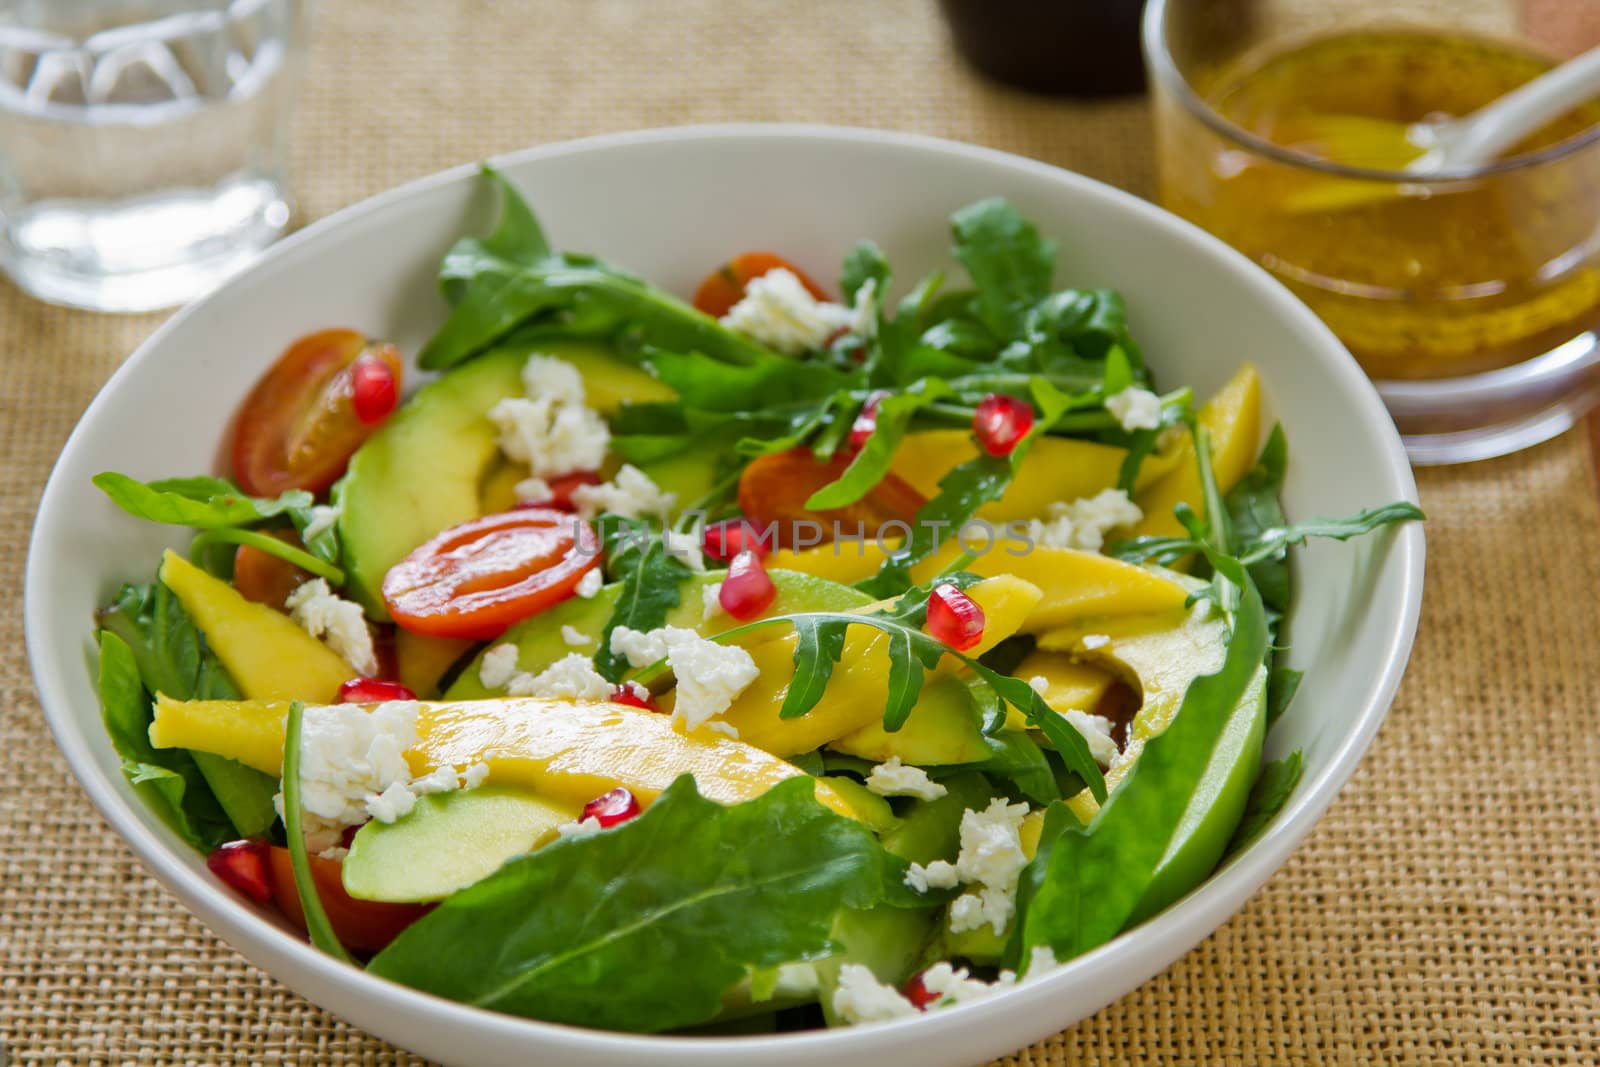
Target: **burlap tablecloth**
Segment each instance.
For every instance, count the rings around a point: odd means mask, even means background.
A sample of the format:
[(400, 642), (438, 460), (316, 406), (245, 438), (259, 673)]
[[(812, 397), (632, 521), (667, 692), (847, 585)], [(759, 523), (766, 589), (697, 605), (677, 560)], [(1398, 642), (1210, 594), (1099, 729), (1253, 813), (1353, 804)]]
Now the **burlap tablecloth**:
[[(1600, 621), (1600, 522), (1590, 443), (1577, 432), (1518, 457), (1420, 476), (1429, 522), (1428, 593), (1416, 652), (1399, 699), (1372, 752), (1310, 841), (1235, 919), (1164, 975), (1100, 1014), (1007, 1062), (1022, 1064), (1600, 1064), (1600, 673), (1593, 647)], [(448, 165), (542, 142), (628, 128), (723, 120), (823, 121), (918, 131), (987, 144), (1062, 165), (1148, 195), (1152, 185), (1149, 126), (1142, 100), (1086, 106), (1018, 95), (981, 82), (954, 59), (931, 0), (725, 3), (715, 0), (347, 1), (323, 5), (294, 142), (294, 177), (306, 219)], [(115, 366), (159, 321), (51, 310), (0, 284), (0, 565), (12, 601), (0, 621), (0, 1025), (14, 1063), (389, 1064), (415, 1060), (324, 1013), (245, 963), (151, 880), (81, 795), (44, 728), (24, 657), (19, 591), (29, 527), (44, 478), (75, 420)]]

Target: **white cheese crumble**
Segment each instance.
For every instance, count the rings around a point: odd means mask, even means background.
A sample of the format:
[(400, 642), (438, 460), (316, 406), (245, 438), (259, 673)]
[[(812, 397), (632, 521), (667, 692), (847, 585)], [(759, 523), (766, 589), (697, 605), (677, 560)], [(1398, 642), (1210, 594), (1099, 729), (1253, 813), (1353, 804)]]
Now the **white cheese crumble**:
[(583, 647), (591, 644), (595, 641), (592, 636), (573, 626), (564, 624), (560, 627), (560, 632), (563, 642), (570, 647)]
[[(307, 849), (317, 854), (338, 847), (344, 829), (374, 818), (389, 822), (410, 809), (415, 800), (408, 787), (412, 777), (403, 753), (418, 742), (416, 724), (419, 705), (408, 700), (382, 703), (369, 712), (356, 705), (306, 706), (302, 717), (300, 788), (303, 827)], [(273, 799), (280, 817), (283, 811), (282, 791)]]
[(1028, 522), (1027, 536), (1035, 544), (1045, 547), (1098, 551), (1103, 547), (1106, 535), (1111, 529), (1136, 523), (1144, 517), (1141, 509), (1132, 502), (1125, 491), (1117, 489), (1105, 489), (1093, 497), (1050, 504), (1048, 520), (1033, 519)]
[(907, 796), (930, 801), (946, 795), (948, 789), (933, 780), (920, 767), (903, 764), (899, 757), (895, 756), (873, 768), (865, 780), (866, 787), (872, 792), (881, 796)]
[(723, 612), (720, 597), (722, 583), (718, 581), (702, 587), (703, 621), (709, 621)]
[(550, 397), (529, 398), (512, 397), (501, 400), (489, 410), (488, 416), (498, 430), (497, 442), (502, 452), (513, 460), (528, 464), (532, 478), (544, 479), (584, 470), (597, 470), (604, 462), (610, 439), (609, 427), (598, 413), (582, 405), (561, 403)]
[(694, 533), (666, 530), (661, 534), (664, 553), (681, 561), (694, 573), (701, 574), (707, 572), (701, 545), (701, 538)]
[(1048, 679), (1042, 675), (1035, 675), (1028, 679), (1028, 684), (1035, 692), (1041, 696), (1045, 694), (1049, 687)]
[(562, 358), (533, 353), (524, 363), (521, 374), (525, 392), (530, 398), (547, 398), (557, 403), (576, 405), (584, 405), (586, 401), (586, 392), (582, 377), (576, 366)]
[(794, 272), (784, 268), (777, 268), (747, 282), (742, 299), (721, 318), (723, 324), (779, 352), (793, 356), (821, 348), (837, 330), (854, 326), (854, 315), (851, 309), (814, 298)]
[(470, 789), (479, 787), (487, 781), (490, 773), (490, 768), (485, 762), (479, 761), (470, 765), (462, 772), (461, 779), (462, 788)]
[(552, 492), (550, 485), (544, 478), (530, 477), (519, 481), (513, 487), (513, 493), (519, 501), (541, 503), (550, 499)]
[(964, 811), (960, 828), (961, 849), (953, 868), (961, 883), (977, 886), (977, 890), (958, 897), (950, 906), (950, 930), (958, 933), (988, 924), (997, 935), (1003, 934), (1014, 910), (1017, 881), (1028, 860), (1021, 846), (1020, 827), (1029, 810), (1027, 803), (1010, 804), (996, 797), (984, 811)]
[(905, 884), (921, 893), (926, 893), (932, 890), (953, 888), (960, 884), (960, 878), (954, 865), (945, 860), (934, 860), (925, 866), (914, 862), (909, 864), (904, 880)]
[(665, 658), (677, 682), (672, 718), (688, 730), (693, 730), (726, 711), (736, 697), (758, 678), (759, 671), (749, 653), (737, 645), (723, 645), (704, 638), (692, 630), (667, 626), (646, 633), (620, 625), (612, 632), (610, 646), (612, 654), (625, 657), (633, 667), (644, 667)]
[(596, 817), (590, 816), (580, 820), (558, 825), (556, 831), (560, 838), (579, 837), (586, 837), (599, 832), (604, 828)]
[(309, 510), (310, 517), (300, 534), (302, 544), (309, 544), (312, 540), (331, 529), (339, 519), (341, 509), (335, 506), (323, 505), (314, 505)]
[(705, 723), (705, 728), (713, 732), (721, 734), (735, 740), (740, 740), (739, 730), (730, 723), (714, 719)]
[(1105, 399), (1105, 408), (1117, 420), (1124, 430), (1131, 432), (1142, 429), (1155, 429), (1160, 426), (1161, 404), (1160, 398), (1152, 392), (1138, 387), (1129, 387)]
[(577, 596), (584, 599), (590, 599), (597, 595), (604, 584), (604, 576), (600, 568), (596, 567), (585, 573), (575, 589)]
[(675, 493), (663, 491), (642, 471), (631, 464), (624, 463), (609, 482), (577, 487), (571, 494), (572, 501), (582, 518), (591, 519), (600, 513), (607, 512), (628, 518), (665, 517), (675, 505), (677, 498)]
[(1108, 635), (1102, 634), (1086, 634), (1081, 640), (1081, 645), (1086, 650), (1096, 650), (1106, 646), (1110, 643), (1110, 639)]
[(507, 642), (494, 646), (485, 652), (480, 661), (478, 674), (480, 683), (484, 688), (492, 690), (504, 688), (517, 673), (519, 650), (515, 644)]
[(512, 676), (507, 686), (510, 695), (562, 699), (603, 701), (609, 699), (613, 690), (612, 684), (595, 671), (591, 658), (580, 653), (571, 653), (553, 663), (537, 675), (519, 672)]
[(846, 963), (841, 966), (838, 976), (838, 984), (833, 995), (833, 1009), (840, 1017), (853, 1024), (860, 1024), (918, 1015), (918, 1009), (896, 989), (880, 982), (868, 967), (854, 963)]
[(1114, 725), (1109, 718), (1069, 708), (1063, 715), (1084, 739), (1092, 756), (1101, 768), (1108, 768), (1119, 755), (1119, 749), (1110, 735)]
[(371, 634), (360, 606), (332, 593), (325, 579), (317, 578), (299, 585), (286, 599), (285, 605), (294, 621), (313, 637), (321, 639), (360, 675), (368, 677), (375, 676), (379, 669)]

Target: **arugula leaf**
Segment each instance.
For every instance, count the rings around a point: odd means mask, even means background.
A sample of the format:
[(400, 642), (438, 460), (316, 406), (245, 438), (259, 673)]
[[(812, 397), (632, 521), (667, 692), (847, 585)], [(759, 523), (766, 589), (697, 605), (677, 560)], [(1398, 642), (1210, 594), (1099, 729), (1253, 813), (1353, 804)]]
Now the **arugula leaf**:
[(1267, 692), (1266, 721), (1269, 729), (1274, 725), (1291, 703), (1303, 677), (1303, 671), (1287, 667), (1273, 666), (1269, 672)]
[(1253, 565), (1273, 557), (1285, 548), (1302, 543), (1312, 536), (1344, 541), (1367, 534), (1385, 526), (1406, 521), (1423, 521), (1425, 516), (1421, 509), (1408, 502), (1394, 502), (1389, 504), (1365, 509), (1345, 518), (1318, 518), (1266, 530), (1240, 553), (1240, 559), (1248, 565)]
[(210, 529), (248, 525), (286, 513), (291, 509), (311, 507), (312, 495), (301, 490), (289, 490), (276, 499), (255, 498), (247, 495), (227, 480), (207, 476), (165, 479), (143, 483), (118, 472), (107, 471), (96, 474), (92, 480), (120, 509), (136, 517), (164, 524)]
[(99, 668), (97, 686), (105, 728), (122, 762), (122, 771), (147, 805), (191, 846), (206, 852), (232, 837), (233, 826), (215, 799), (190, 754), (182, 749), (156, 750), (147, 737), (151, 718), (151, 697), (144, 687), (133, 651), (117, 634), (101, 629), (99, 636)]
[[(1288, 462), (1287, 441), (1280, 424), (1275, 424), (1254, 466), (1226, 496), (1226, 506), (1236, 541), (1242, 546), (1256, 545), (1267, 530), (1286, 526), (1286, 519), (1279, 500)], [(1291, 589), (1286, 549), (1249, 566), (1250, 573), (1268, 607), (1280, 612), (1287, 609)]]
[(978, 291), (978, 315), (993, 334), (1008, 338), (1020, 332), (1027, 309), (1049, 293), (1057, 249), (1055, 243), (1041, 238), (1036, 228), (1002, 198), (992, 198), (975, 203), (956, 212), (951, 218), (955, 255), (966, 268)]
[(457, 241), (446, 254), (439, 271), (438, 279), (441, 289), (451, 304), (458, 303), (472, 279), (505, 263), (528, 267), (535, 267), (550, 260), (553, 254), (538, 219), (516, 189), (494, 168), (486, 164), (481, 167), (482, 176), (493, 186), (500, 205), (499, 222), (487, 237), (464, 237)]
[(805, 503), (807, 509), (822, 510), (844, 507), (861, 499), (888, 474), (895, 454), (915, 414), (932, 403), (950, 395), (951, 387), (940, 378), (923, 379), (901, 393), (883, 397), (878, 402), (873, 431), (840, 477), (812, 494)]
[[(812, 778), (792, 778), (752, 801), (726, 807), (702, 798), (688, 775), (678, 779), (640, 817), (599, 834), (565, 839), (509, 862), (493, 875), (453, 895), (407, 929), (368, 965), (374, 974), (465, 1003), (543, 1020), (607, 1029), (652, 1032), (694, 1025), (716, 1016), (724, 993), (752, 971), (824, 957), (832, 950), (830, 933), (840, 909), (865, 909), (885, 899), (903, 878), (904, 863), (885, 852), (867, 828), (818, 804)], [(670, 967), (644, 965), (651, 961), (671, 961)]]
[(219, 527), (201, 531), (192, 541), (190, 547), (190, 559), (198, 565), (203, 558), (205, 550), (220, 544), (247, 545), (291, 564), (326, 580), (335, 587), (343, 585), (346, 577), (343, 569), (311, 553), (260, 532), (239, 528)]
[(285, 729), (282, 788), (285, 826), (295, 889), (300, 901), (307, 932), (312, 944), (331, 956), (344, 962), (352, 962), (333, 929), (325, 910), (311, 870), (302, 825), (301, 775), (302, 729), (304, 706), (301, 701), (294, 701), (289, 708)]
[(848, 251), (844, 259), (839, 287), (847, 306), (853, 306), (858, 290), (869, 280), (875, 283), (875, 296), (880, 303), (887, 295), (891, 274), (890, 266), (881, 249), (872, 240), (861, 240)]
[(596, 670), (610, 681), (619, 681), (628, 667), (626, 659), (613, 653), (610, 646), (612, 633), (620, 625), (645, 632), (665, 625), (668, 613), (680, 603), (682, 582), (693, 573), (684, 561), (666, 552), (661, 530), (641, 520), (625, 518), (608, 513), (598, 517), (597, 526), (605, 548), (607, 573), (623, 582), (614, 609), (603, 630), (594, 659)]
[(681, 408), (718, 413), (743, 413), (771, 408), (791, 408), (799, 404), (824, 400), (840, 390), (854, 388), (857, 378), (825, 366), (764, 353), (739, 366), (717, 360), (701, 353), (652, 350), (645, 357), (659, 379), (678, 392)]
[(1107, 941), (1128, 925), (1165, 906), (1180, 888), (1161, 883), (1162, 861), (1195, 816), (1195, 807), (1210, 804), (1210, 792), (1203, 788), (1217, 746), (1225, 741), (1236, 716), (1255, 712), (1240, 705), (1266, 657), (1268, 642), (1265, 608), (1244, 567), (1218, 553), (1209, 557), (1218, 574), (1239, 588), (1239, 599), (1227, 652), (1218, 671), (1192, 681), (1168, 729), (1147, 742), (1139, 758), (1088, 828), (1063, 830), (1049, 851), (1046, 870), (1023, 918), (1023, 936), (1017, 944), (1023, 955), (1036, 946), (1046, 945), (1063, 961)]
[(793, 656), (794, 673), (779, 712), (780, 719), (789, 719), (805, 714), (820, 701), (830, 679), (834, 665), (841, 660), (848, 623), (835, 618), (818, 618), (807, 614), (792, 618), (797, 645)]
[(1226, 851), (1231, 853), (1245, 846), (1269, 823), (1286, 804), (1302, 775), (1302, 752), (1296, 749), (1288, 757), (1270, 762), (1264, 767), (1249, 796), (1242, 819)]
[(1061, 799), (1061, 792), (1051, 765), (1040, 746), (1026, 733), (1013, 730), (1004, 730), (985, 738), (990, 754), (986, 760), (972, 766), (989, 777), (1011, 782), (1021, 794), (1034, 803), (1042, 805)]

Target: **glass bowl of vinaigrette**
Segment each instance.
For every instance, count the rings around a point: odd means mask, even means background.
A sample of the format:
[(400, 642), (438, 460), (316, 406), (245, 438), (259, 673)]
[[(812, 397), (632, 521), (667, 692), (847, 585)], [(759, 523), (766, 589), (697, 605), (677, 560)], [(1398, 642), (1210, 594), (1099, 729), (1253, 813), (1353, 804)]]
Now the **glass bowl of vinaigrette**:
[(1153, 95), (1161, 198), (1168, 208), (1211, 231), (1264, 266), (1323, 318), (1373, 379), (1417, 465), (1465, 462), (1511, 453), (1567, 430), (1600, 400), (1600, 100), (1554, 121), (1487, 166), (1423, 177), (1405, 172), (1385, 139), (1363, 132), (1464, 116), (1600, 40), (1600, 13), (1585, 4), (1506, 0), (1152, 0), (1145, 13), (1144, 42)]

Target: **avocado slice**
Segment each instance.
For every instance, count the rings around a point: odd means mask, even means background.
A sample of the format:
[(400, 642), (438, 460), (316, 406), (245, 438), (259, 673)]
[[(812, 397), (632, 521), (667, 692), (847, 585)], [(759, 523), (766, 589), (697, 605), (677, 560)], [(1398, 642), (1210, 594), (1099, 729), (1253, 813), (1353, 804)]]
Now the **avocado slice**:
[(946, 676), (925, 687), (907, 720), (898, 731), (887, 732), (879, 720), (827, 744), (829, 749), (880, 763), (897, 756), (905, 763), (926, 766), (972, 763), (986, 759), (990, 750), (980, 730), (977, 713), (966, 683), (958, 676)]
[(342, 867), (344, 890), (357, 899), (392, 902), (434, 902), (491, 874), (506, 861), (534, 849), (553, 836), (557, 827), (578, 818), (578, 809), (523, 790), (489, 785), (471, 789), (419, 797), (411, 812), (392, 823), (369, 822), (356, 833)]
[[(441, 530), (485, 514), (483, 484), (499, 459), (496, 432), (486, 413), (502, 398), (525, 395), (520, 371), (532, 353), (556, 356), (576, 365), (584, 380), (588, 404), (610, 416), (624, 403), (669, 400), (674, 392), (639, 366), (592, 341), (550, 341), (492, 350), (449, 372), (418, 391), (356, 452), (336, 492), (341, 509), (338, 526), (349, 591), (374, 619), (388, 619), (379, 589), (388, 569)], [(696, 461), (709, 470), (711, 459), (698, 453), (675, 461), (686, 470)], [(673, 468), (676, 479), (683, 481), (689, 476)]]

